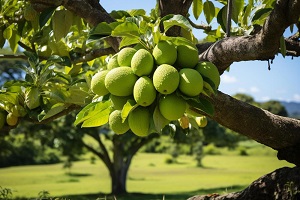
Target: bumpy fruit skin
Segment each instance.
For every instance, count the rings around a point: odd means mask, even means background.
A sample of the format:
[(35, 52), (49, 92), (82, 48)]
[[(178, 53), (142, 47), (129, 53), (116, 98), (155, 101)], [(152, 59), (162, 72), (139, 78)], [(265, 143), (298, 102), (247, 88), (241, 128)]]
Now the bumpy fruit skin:
[(194, 47), (186, 45), (179, 45), (177, 48), (177, 56), (176, 65), (181, 68), (193, 68), (197, 65), (198, 61), (198, 51), (196, 47), (194, 45)]
[(107, 69), (110, 70), (114, 68), (120, 67), (119, 66), (117, 58), (118, 54), (116, 54), (110, 58), (107, 65)]
[(11, 126), (15, 126), (18, 122), (18, 117), (13, 115), (12, 113), (8, 113), (7, 117), (6, 115), (6, 120), (7, 124)]
[(153, 58), (150, 52), (144, 49), (141, 49), (137, 51), (132, 58), (131, 63), (131, 67), (134, 73), (139, 76), (149, 75), (152, 71), (153, 70), (154, 62)]
[(117, 96), (128, 96), (133, 94), (133, 89), (134, 85), (138, 78), (133, 72), (131, 68), (129, 67), (117, 67), (119, 68), (115, 68), (108, 72), (105, 78), (105, 86), (110, 93)]
[(186, 109), (186, 101), (174, 93), (173, 94), (167, 95), (161, 98), (159, 102), (159, 109), (162, 115), (167, 119), (171, 121), (174, 120), (176, 120), (182, 117)]
[(147, 106), (151, 105), (154, 101), (156, 97), (156, 91), (151, 79), (146, 76), (142, 76), (144, 77), (140, 77), (136, 82), (134, 86), (133, 95), (135, 100), (139, 105), (143, 106)]
[(129, 130), (128, 120), (127, 119), (123, 122), (122, 123), (121, 110), (115, 110), (110, 114), (109, 119), (109, 125), (112, 130), (117, 134), (123, 134)]
[(207, 124), (207, 118), (204, 116), (200, 116), (202, 117), (197, 117), (195, 118), (196, 122), (198, 125), (198, 126), (202, 128), (206, 126)]
[(162, 64), (166, 64), (173, 65), (175, 62), (177, 58), (177, 51), (175, 45), (167, 41), (160, 41), (154, 48), (152, 53), (155, 60), (156, 64), (160, 65)]
[(2, 129), (6, 121), (6, 115), (5, 111), (0, 110), (0, 131)]
[(106, 70), (102, 70), (104, 71), (97, 72), (92, 78), (91, 83), (91, 88), (92, 92), (100, 96), (103, 96), (109, 93), (109, 92), (105, 86), (105, 78), (107, 74), (110, 71)]
[(180, 77), (179, 90), (184, 94), (191, 97), (199, 95), (202, 92), (203, 88), (203, 81), (202, 77), (199, 72), (193, 69), (188, 68), (184, 68), (179, 71)]
[(178, 87), (180, 78), (177, 69), (170, 65), (166, 64), (161, 64), (163, 65), (158, 66), (153, 75), (153, 83), (156, 90), (162, 94), (170, 94), (174, 92)]
[(117, 59), (119, 66), (131, 66), (131, 62), (133, 55), (138, 51), (135, 49), (130, 47), (126, 47), (121, 50), (120, 51), (118, 54)]
[(129, 99), (133, 99), (134, 98), (130, 95), (131, 96), (120, 96), (112, 95), (111, 93), (110, 98), (111, 103), (112, 101), (112, 105), (113, 109), (118, 110), (122, 110), (123, 108), (123, 107)]
[(31, 6), (33, 5), (27, 5), (24, 10), (24, 18), (28, 21), (34, 21), (37, 17), (37, 11)]
[(140, 106), (131, 111), (128, 117), (128, 120), (129, 126), (132, 132), (138, 136), (143, 137), (147, 136), (149, 134), (150, 120), (150, 116), (151, 116), (148, 108), (142, 107)]
[(208, 78), (212, 81), (213, 81), (214, 85), (215, 85), (215, 89), (217, 89), (220, 83), (220, 76), (219, 72), (217, 68), (213, 63), (209, 62), (199, 62), (195, 68), (201, 75)]

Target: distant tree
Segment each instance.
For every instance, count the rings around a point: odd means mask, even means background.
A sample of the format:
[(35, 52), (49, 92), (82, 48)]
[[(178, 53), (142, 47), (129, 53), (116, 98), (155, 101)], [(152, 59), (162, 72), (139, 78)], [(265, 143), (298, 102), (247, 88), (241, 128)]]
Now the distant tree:
[(280, 116), (284, 116), (287, 117), (288, 115), (287, 110), (285, 108), (279, 101), (272, 100), (270, 101), (264, 102), (260, 104), (260, 107), (271, 112), (272, 113)]

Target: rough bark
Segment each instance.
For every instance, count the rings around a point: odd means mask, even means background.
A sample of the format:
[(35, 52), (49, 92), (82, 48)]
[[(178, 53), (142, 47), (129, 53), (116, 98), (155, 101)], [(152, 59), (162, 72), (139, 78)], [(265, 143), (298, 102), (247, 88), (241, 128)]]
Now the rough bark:
[(300, 200), (300, 168), (296, 167), (292, 168), (284, 167), (285, 168), (278, 169), (268, 174), (261, 177), (248, 186), (245, 190), (238, 192), (231, 193), (224, 195), (215, 194), (194, 196), (188, 199), (189, 200), (249, 200)]
[(228, 128), (253, 139), (274, 149), (279, 150), (278, 158), (283, 159), (300, 166), (300, 158), (299, 154), (294, 154), (300, 152), (300, 121), (295, 119), (275, 115), (267, 111), (243, 102), (221, 92), (219, 92), (211, 99), (215, 107), (215, 114), (211, 118)]
[(267, 19), (263, 26), (258, 33), (249, 36), (245, 36), (233, 37), (225, 38), (217, 42), (212, 45), (204, 52), (199, 56), (199, 60), (207, 60), (214, 63), (219, 69), (221, 73), (225, 71), (233, 62), (253, 60), (266, 60), (273, 59), (275, 54), (278, 52), (280, 44), (280, 38), (283, 34), (286, 28), (292, 24), (297, 23), (300, 15), (300, 1), (296, 0), (292, 1), (288, 0), (278, 0), (276, 3), (274, 8), (270, 15)]

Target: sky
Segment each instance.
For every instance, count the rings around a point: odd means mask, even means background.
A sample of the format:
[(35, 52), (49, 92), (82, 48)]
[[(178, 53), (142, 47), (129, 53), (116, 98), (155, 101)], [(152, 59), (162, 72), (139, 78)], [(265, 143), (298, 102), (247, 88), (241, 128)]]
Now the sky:
[[(295, 58), (287, 57), (285, 58), (280, 54), (276, 56), (271, 65), (271, 70), (268, 70), (268, 61), (258, 61), (236, 62), (231, 65), (229, 72), (224, 72), (221, 78), (221, 83), (219, 87), (219, 90), (226, 94), (233, 95), (237, 93), (243, 93), (252, 96), (256, 101), (261, 102), (271, 100), (294, 102), (300, 102), (300, 58)], [(156, 1), (157, 0), (101, 0), (102, 6), (109, 12), (113, 10), (145, 9), (149, 15), (150, 10), (155, 7)], [(197, 30), (194, 33), (197, 38), (201, 39), (205, 36), (201, 31)], [(197, 21), (192, 18), (193, 21), (199, 24), (206, 21), (201, 15)], [(211, 23), (216, 25), (216, 20)], [(289, 35), (289, 30), (285, 32)]]

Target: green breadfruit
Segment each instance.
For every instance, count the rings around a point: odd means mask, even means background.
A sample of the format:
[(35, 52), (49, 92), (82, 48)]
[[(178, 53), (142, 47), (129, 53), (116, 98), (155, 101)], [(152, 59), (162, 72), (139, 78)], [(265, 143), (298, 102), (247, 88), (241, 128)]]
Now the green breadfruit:
[(92, 77), (91, 82), (91, 89), (93, 93), (99, 95), (99, 96), (103, 96), (109, 93), (109, 92), (105, 86), (105, 78), (107, 74), (110, 71), (106, 70), (105, 70), (98, 72)]
[(144, 49), (141, 49), (137, 51), (132, 58), (131, 63), (131, 67), (134, 73), (139, 76), (149, 75), (152, 71), (153, 70), (154, 62), (153, 58), (150, 52)]
[(150, 118), (151, 116), (148, 108), (139, 106), (129, 113), (128, 120), (129, 126), (132, 132), (138, 136), (143, 137), (147, 136), (149, 133), (150, 122)]
[(154, 48), (152, 53), (155, 60), (156, 64), (160, 65), (162, 64), (166, 64), (173, 65), (175, 62), (177, 58), (177, 51), (175, 45), (174, 46), (171, 42), (165, 41), (160, 41)]
[(117, 96), (128, 96), (133, 94), (133, 89), (134, 85), (138, 78), (133, 72), (131, 68), (129, 67), (117, 67), (119, 68), (115, 68), (108, 72), (105, 78), (105, 86), (110, 93)]
[(123, 123), (122, 121), (122, 117), (121, 115), (122, 111), (120, 110), (114, 110), (109, 116), (109, 125), (111, 129), (112, 130), (117, 134), (123, 134), (129, 130), (129, 126), (127, 118)]
[(151, 105), (154, 101), (156, 97), (156, 91), (151, 79), (149, 77), (145, 76), (143, 76), (138, 79), (135, 84), (134, 87), (133, 95), (135, 100), (139, 105), (143, 106), (147, 106)]
[(176, 93), (172, 93), (174, 94), (167, 95), (162, 97), (159, 102), (159, 109), (162, 115), (167, 119), (171, 121), (174, 120), (176, 120), (183, 116), (186, 109), (186, 101), (182, 98), (176, 95)]
[(177, 56), (176, 65), (181, 68), (194, 68), (198, 62), (199, 58), (198, 57), (198, 51), (196, 47), (196, 46), (183, 45), (179, 45), (177, 48)]
[(178, 87), (180, 78), (177, 69), (170, 65), (166, 64), (161, 64), (163, 65), (158, 66), (153, 75), (153, 83), (156, 90), (162, 94), (170, 94), (174, 92)]

